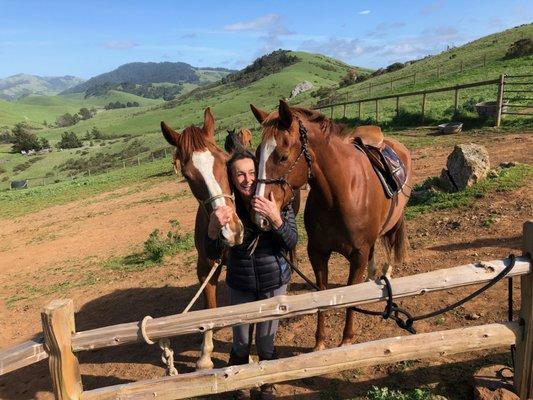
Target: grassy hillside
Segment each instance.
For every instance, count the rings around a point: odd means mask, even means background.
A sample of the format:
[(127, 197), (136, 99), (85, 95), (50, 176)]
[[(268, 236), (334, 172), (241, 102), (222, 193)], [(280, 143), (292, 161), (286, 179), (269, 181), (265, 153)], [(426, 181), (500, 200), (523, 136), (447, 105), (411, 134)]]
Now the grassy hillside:
[[(389, 94), (415, 91), (498, 78), (499, 74), (516, 75), (530, 74), (533, 63), (533, 56), (529, 56), (507, 60), (503, 58), (511, 44), (522, 38), (533, 38), (533, 24), (528, 24), (484, 37), (460, 47), (451, 49), (435, 56), (425, 58), (409, 65), (398, 71), (383, 74), (343, 88), (333, 87), (324, 100), (334, 102), (370, 98)], [(427, 95), (427, 115), (426, 122), (439, 122), (451, 117), (448, 109), (453, 103), (453, 92)], [(470, 110), (469, 119), (475, 116), (472, 109), (473, 100), (496, 100), (497, 87), (494, 85), (460, 91), (459, 104)], [(419, 113), (421, 109), (421, 100), (419, 96), (401, 99), (401, 107), (406, 113), (413, 114)], [(394, 100), (380, 102), (381, 123), (391, 120), (395, 112), (396, 104)], [(375, 115), (375, 107), (373, 103), (366, 103), (363, 107), (362, 119), (372, 123)], [(524, 118), (506, 117), (507, 123), (528, 123)], [(338, 118), (342, 117), (342, 110), (339, 106), (334, 112), (334, 117)], [(354, 116), (356, 105), (348, 110), (349, 115)], [(412, 76), (416, 72), (416, 84)], [(519, 86), (512, 89), (527, 89)], [(392, 90), (390, 84), (391, 80), (394, 80)], [(397, 80), (402, 77), (408, 77), (403, 80)], [(464, 69), (461, 73), (461, 63)]]
[[(137, 137), (137, 141), (142, 144), (136, 147), (139, 157), (145, 157), (152, 152), (167, 147), (159, 129), (160, 121), (164, 120), (176, 128), (181, 129), (188, 125), (201, 123), (203, 111), (207, 106), (212, 107), (217, 121), (217, 132), (222, 133), (221, 140), (225, 137), (225, 129), (244, 126), (257, 129), (257, 125), (249, 109), (249, 104), (253, 103), (261, 107), (270, 108), (274, 107), (280, 98), (289, 96), (292, 89), (299, 83), (305, 80), (312, 82), (316, 88), (334, 85), (349, 69), (348, 65), (324, 56), (298, 52), (290, 52), (298, 58), (297, 62), (274, 74), (269, 75), (244, 87), (238, 87), (231, 83), (217, 83), (197, 88), (175, 100), (167, 103), (141, 98), (121, 92), (110, 92), (108, 97), (90, 97), (84, 100), (80, 94), (63, 95), (50, 98), (42, 97), (30, 97), (22, 101), (10, 104), (20, 116), (20, 110), (27, 111), (32, 121), (40, 121), (44, 119), (51, 121), (64, 112), (76, 112), (81, 107), (95, 106), (99, 107), (111, 101), (131, 101), (133, 96), (143, 107), (99, 111), (93, 118), (79, 122), (75, 125), (67, 128), (44, 128), (37, 131), (38, 136), (46, 137), (52, 145), (58, 142), (63, 132), (72, 130), (81, 138), (94, 127), (106, 135), (108, 139), (90, 142), (85, 140), (83, 148), (52, 152), (37, 159), (17, 154), (10, 154), (10, 145), (0, 145), (0, 180), (4, 180), (3, 185), (7, 185), (8, 180), (48, 175), (52, 179), (63, 179), (68, 173), (59, 167), (69, 159), (87, 160), (98, 155), (116, 155), (131, 143), (132, 138)], [(309, 92), (298, 95), (293, 101), (300, 102), (310, 98)], [(115, 157), (117, 166), (121, 166), (123, 154)], [(20, 118), (15, 118), (12, 123), (19, 122)]]
[(18, 74), (0, 80), (0, 98), (8, 100), (12, 100), (33, 94), (38, 95), (52, 96), (83, 82), (83, 79), (72, 76), (50, 77), (43, 77), (26, 74)]

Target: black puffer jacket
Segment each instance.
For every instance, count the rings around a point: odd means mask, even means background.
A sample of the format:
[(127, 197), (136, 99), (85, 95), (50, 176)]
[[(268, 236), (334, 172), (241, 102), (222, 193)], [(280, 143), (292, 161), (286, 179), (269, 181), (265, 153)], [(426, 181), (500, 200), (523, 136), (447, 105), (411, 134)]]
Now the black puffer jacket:
[[(281, 214), (283, 223), (279, 229), (266, 232), (262, 232), (251, 220), (249, 212), (245, 209), (237, 195), (237, 213), (244, 226), (244, 236), (242, 244), (231, 247), (228, 253), (226, 283), (232, 288), (239, 290), (253, 292), (262, 292), (276, 289), (289, 282), (291, 273), (290, 268), (283, 257), (284, 253), (293, 249), (297, 244), (298, 236), (294, 213), (290, 206), (283, 210)], [(219, 238), (214, 240), (205, 235), (205, 247), (208, 257), (212, 259), (220, 259), (224, 246)], [(258, 235), (259, 237), (255, 250), (251, 254), (251, 245)]]

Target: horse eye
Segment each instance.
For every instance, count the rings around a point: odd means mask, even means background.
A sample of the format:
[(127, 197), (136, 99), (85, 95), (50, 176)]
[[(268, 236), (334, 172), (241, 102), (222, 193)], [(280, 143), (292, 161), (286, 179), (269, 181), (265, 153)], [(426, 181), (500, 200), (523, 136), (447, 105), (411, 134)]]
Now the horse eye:
[(284, 154), (286, 155), (281, 155), (280, 160), (280, 162), (286, 162), (288, 159), (288, 155)]

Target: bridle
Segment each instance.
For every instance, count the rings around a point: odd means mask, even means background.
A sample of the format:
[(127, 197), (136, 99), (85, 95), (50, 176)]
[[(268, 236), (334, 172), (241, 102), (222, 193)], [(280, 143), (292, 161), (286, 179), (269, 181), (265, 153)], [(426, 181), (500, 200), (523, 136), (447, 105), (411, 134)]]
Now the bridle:
[(292, 186), (287, 179), (298, 163), (303, 154), (307, 165), (307, 171), (308, 179), (312, 178), (312, 158), (309, 152), (308, 147), (308, 136), (307, 131), (302, 122), (298, 118), (299, 130), (299, 137), (301, 145), (301, 149), (300, 152), (294, 161), (288, 169), (284, 174), (276, 178), (258, 178), (255, 180), (259, 183), (268, 184), (277, 184), (283, 186), (281, 187), (288, 186), (291, 191), (291, 198), (289, 203), (292, 203), (295, 197), (295, 190)]

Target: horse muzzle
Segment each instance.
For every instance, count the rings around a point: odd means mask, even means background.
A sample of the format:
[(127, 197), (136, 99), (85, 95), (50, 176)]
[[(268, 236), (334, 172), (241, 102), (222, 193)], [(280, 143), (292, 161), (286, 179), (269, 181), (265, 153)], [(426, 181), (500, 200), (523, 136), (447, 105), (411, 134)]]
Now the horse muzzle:
[(238, 219), (237, 223), (229, 223), (224, 226), (221, 231), (221, 235), (222, 241), (230, 247), (242, 244), (244, 234), (244, 230), (242, 222)]

